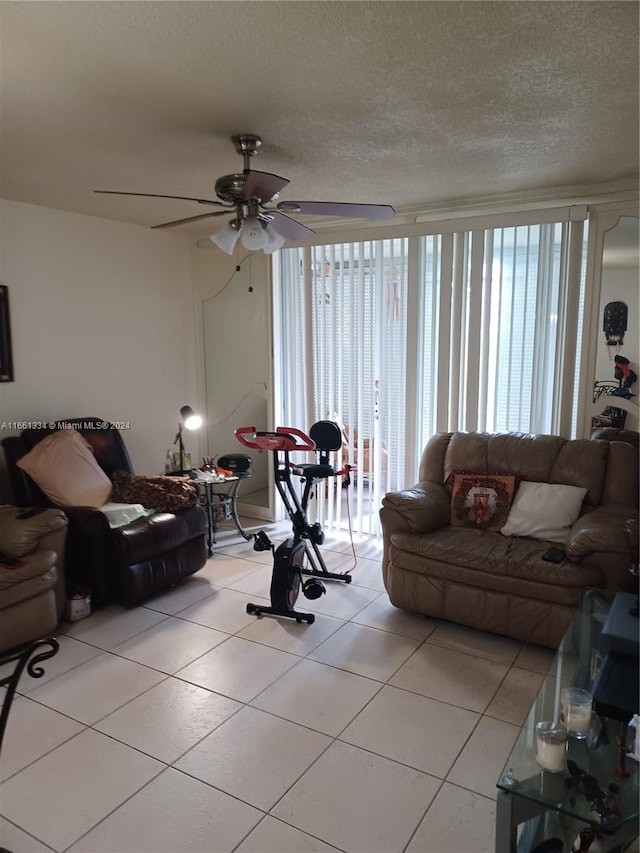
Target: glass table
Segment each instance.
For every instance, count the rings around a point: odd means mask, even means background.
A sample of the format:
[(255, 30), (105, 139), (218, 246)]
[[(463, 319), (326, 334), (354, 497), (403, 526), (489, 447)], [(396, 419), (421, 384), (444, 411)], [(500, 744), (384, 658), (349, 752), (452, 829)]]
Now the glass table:
[[(596, 824), (607, 830), (599, 840), (600, 847), (592, 846), (593, 851), (623, 851), (638, 835), (639, 804), (638, 763), (624, 755), (622, 747), (626, 727), (624, 723), (594, 715), (594, 720), (602, 722), (602, 730), (596, 742), (593, 723), (589, 738), (581, 741), (569, 736), (565, 764), (573, 769), (555, 773), (542, 770), (536, 759), (536, 723), (540, 721), (557, 721), (559, 717), (560, 692), (563, 687), (574, 686), (590, 689), (604, 661), (599, 649), (602, 627), (614, 597), (612, 592), (588, 590), (559, 647), (553, 663), (543, 681), (498, 782), (495, 847), (496, 853), (530, 853), (540, 841), (559, 838), (564, 847), (548, 845), (542, 849), (570, 851), (579, 833)], [(586, 781), (586, 776), (597, 780), (600, 789), (594, 799), (593, 782)], [(619, 775), (623, 763), (626, 776)]]

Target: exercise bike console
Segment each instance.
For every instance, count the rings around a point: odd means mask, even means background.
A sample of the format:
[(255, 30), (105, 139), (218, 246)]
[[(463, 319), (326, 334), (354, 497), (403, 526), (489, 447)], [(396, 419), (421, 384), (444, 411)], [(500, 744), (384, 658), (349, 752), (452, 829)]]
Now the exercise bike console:
[[(270, 432), (256, 431), (255, 427), (243, 427), (236, 429), (235, 436), (246, 448), (272, 451), (274, 459), (275, 483), (293, 525), (293, 536), (276, 548), (263, 530), (254, 535), (254, 551), (272, 550), (274, 557), (273, 571), (270, 590), (271, 607), (247, 603), (247, 612), (259, 616), (266, 614), (294, 618), (298, 622), (312, 623), (315, 619), (314, 614), (297, 612), (294, 608), (300, 591), (309, 599), (316, 599), (327, 591), (319, 578), (351, 583), (351, 574), (328, 572), (318, 546), (323, 542), (324, 534), (319, 523), (309, 524), (306, 512), (313, 484), (330, 477), (343, 475), (344, 471), (337, 471), (329, 462), (329, 453), (341, 447), (340, 430), (332, 421), (321, 421), (311, 427), (309, 435), (293, 427), (279, 427)], [(295, 464), (290, 462), (289, 453), (295, 451), (310, 451), (317, 450), (320, 456), (318, 464)], [(291, 480), (291, 472), (301, 477), (304, 484), (302, 499), (299, 498)], [(301, 580), (303, 575), (311, 575), (306, 581)]]

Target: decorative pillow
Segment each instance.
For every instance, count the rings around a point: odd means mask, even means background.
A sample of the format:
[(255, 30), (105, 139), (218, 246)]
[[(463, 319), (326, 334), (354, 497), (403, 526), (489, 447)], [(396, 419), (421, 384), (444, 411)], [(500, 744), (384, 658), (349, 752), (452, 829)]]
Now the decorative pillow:
[(497, 532), (501, 530), (507, 518), (515, 490), (516, 480), (515, 475), (453, 471), (452, 476), (451, 525), (467, 527)]
[(507, 521), (501, 532), (506, 536), (524, 536), (561, 544), (565, 544), (570, 528), (579, 516), (583, 501), (587, 493), (587, 488), (558, 484), (551, 484), (522, 481), (515, 496)]
[(114, 473), (113, 482), (112, 501), (123, 503), (138, 503), (148, 509), (153, 509), (159, 512), (175, 512), (196, 505), (198, 501), (197, 491), (190, 485), (188, 480), (170, 477), (135, 475), (121, 470)]
[(76, 429), (60, 429), (39, 442), (17, 462), (17, 466), (23, 469), (56, 506), (81, 506), (100, 507), (108, 500), (111, 492), (111, 481), (97, 463), (90, 446)]

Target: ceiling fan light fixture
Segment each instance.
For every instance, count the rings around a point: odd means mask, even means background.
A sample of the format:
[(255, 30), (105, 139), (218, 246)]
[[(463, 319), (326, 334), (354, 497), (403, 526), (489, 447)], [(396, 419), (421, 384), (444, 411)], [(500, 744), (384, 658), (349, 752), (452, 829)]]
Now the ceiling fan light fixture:
[(265, 254), (272, 254), (283, 246), (285, 242), (285, 237), (275, 230), (272, 225), (268, 224), (265, 228), (265, 232), (267, 235), (267, 242), (263, 250)]
[(256, 216), (249, 216), (244, 220), (240, 234), (240, 242), (247, 250), (256, 250), (263, 249), (267, 244), (268, 240), (268, 236), (262, 223)]
[(229, 222), (215, 233), (209, 237), (210, 241), (228, 255), (232, 255), (237, 242), (240, 236), (240, 231), (237, 226), (234, 226), (234, 222)]

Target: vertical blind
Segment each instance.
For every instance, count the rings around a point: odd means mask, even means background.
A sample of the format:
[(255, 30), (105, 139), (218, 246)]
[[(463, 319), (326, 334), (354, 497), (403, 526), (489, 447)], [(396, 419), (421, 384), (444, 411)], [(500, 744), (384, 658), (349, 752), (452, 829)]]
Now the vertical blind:
[[(563, 220), (460, 230), (422, 236), (281, 250), (273, 268), (278, 289), (275, 348), (279, 394), (276, 409), (283, 424), (308, 428), (314, 420), (334, 419), (343, 430), (344, 456), (354, 467), (351, 505), (355, 532), (377, 534), (379, 502), (386, 491), (408, 487), (416, 481), (419, 456), (430, 436), (439, 431), (468, 430), (576, 434), (577, 352), (584, 300), (584, 260), (587, 242), (584, 222), (568, 213)], [(319, 497), (325, 525), (345, 527), (345, 499), (338, 487)]]
[(284, 250), (275, 265), (275, 279), (279, 287), (276, 351), (280, 420), (285, 424), (307, 428), (316, 420), (334, 420), (341, 428), (344, 448), (333, 460), (339, 468), (346, 462), (353, 468), (349, 495), (344, 495), (341, 481), (319, 496), (324, 518), (330, 526), (341, 527), (347, 522), (347, 496), (356, 533), (375, 532), (378, 528), (378, 508), (384, 492), (404, 486), (405, 455), (406, 387), (405, 381), (407, 312), (407, 238)]

